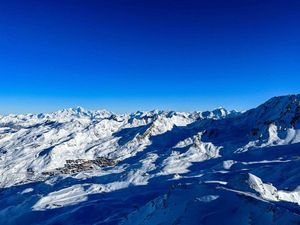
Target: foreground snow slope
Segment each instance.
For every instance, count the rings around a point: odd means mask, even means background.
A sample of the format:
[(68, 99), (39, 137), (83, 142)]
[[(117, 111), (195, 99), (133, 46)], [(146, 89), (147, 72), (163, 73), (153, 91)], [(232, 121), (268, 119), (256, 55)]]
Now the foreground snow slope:
[(137, 112), (130, 114), (119, 115), (106, 111), (89, 111), (79, 107), (48, 114), (30, 115), (9, 115), (0, 117), (0, 224), (221, 224), (300, 224), (300, 179), (299, 175), (300, 157), (300, 95), (290, 95), (273, 98), (254, 109), (241, 113), (220, 108), (210, 112), (183, 113), (170, 111)]

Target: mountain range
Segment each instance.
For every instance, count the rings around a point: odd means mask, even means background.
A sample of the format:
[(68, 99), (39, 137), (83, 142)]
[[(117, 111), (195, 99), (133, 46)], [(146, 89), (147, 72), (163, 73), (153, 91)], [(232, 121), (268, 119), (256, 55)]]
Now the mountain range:
[(116, 114), (105, 110), (91, 111), (78, 107), (50, 113), (0, 116), (0, 224), (56, 224), (147, 224), (151, 225), (188, 224), (228, 224), (232, 225), (271, 224), (300, 224), (300, 95), (286, 95), (272, 98), (259, 106), (244, 112), (219, 108), (212, 111), (198, 112), (152, 111), (127, 114)]

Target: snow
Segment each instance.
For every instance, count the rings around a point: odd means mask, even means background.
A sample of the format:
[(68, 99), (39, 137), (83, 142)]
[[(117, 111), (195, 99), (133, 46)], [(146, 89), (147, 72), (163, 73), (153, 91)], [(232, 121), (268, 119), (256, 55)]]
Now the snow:
[(35, 190), (32, 188), (27, 188), (25, 189), (20, 193), (22, 194), (26, 194), (31, 192)]
[(260, 194), (260, 196), (264, 199), (272, 201), (284, 201), (300, 204), (300, 186), (298, 187), (293, 191), (287, 191), (279, 190), (271, 184), (267, 184), (263, 182), (260, 178), (252, 174), (249, 174), (249, 180), (248, 180), (250, 187)]
[(223, 162), (223, 168), (227, 170), (231, 168), (233, 164), (234, 165), (236, 162), (233, 160), (226, 160), (224, 161)]
[(220, 156), (219, 152), (222, 147), (217, 147), (211, 143), (201, 142), (201, 132), (192, 138), (187, 139), (178, 143), (175, 148), (181, 147), (185, 147), (192, 144), (192, 146), (185, 152), (181, 154), (177, 151), (173, 151), (171, 155), (166, 159), (164, 160), (163, 164), (164, 167), (161, 173), (165, 175), (172, 174), (180, 174), (189, 172), (188, 168), (192, 165), (193, 162), (199, 162), (207, 160), (212, 158), (216, 158)]
[(203, 196), (196, 198), (197, 201), (204, 202), (210, 202), (215, 200), (219, 198), (219, 196), (217, 195), (205, 195), (207, 196)]
[(84, 185), (75, 185), (70, 187), (54, 192), (51, 193), (46, 196), (41, 198), (32, 208), (36, 211), (44, 210), (49, 209), (63, 207), (73, 205), (83, 201), (87, 200), (87, 193), (89, 193), (84, 190)]

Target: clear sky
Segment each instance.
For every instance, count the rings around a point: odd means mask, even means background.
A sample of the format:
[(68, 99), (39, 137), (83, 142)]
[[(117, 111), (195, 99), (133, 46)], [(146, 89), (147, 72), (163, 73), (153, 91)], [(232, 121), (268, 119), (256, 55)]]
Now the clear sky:
[(211, 109), (220, 106), (232, 109), (249, 109), (273, 96), (300, 92), (300, 1), (254, 0), (87, 0), (19, 0), (0, 1), (0, 114), (13, 113), (46, 112), (80, 105), (92, 109), (100, 109), (104, 108), (117, 112), (158, 109), (170, 109), (184, 111)]

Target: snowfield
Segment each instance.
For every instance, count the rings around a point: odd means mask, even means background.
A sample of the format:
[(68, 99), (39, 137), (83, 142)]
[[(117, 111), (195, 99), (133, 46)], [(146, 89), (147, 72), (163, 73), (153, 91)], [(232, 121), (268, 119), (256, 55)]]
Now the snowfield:
[(196, 112), (188, 113), (165, 111), (138, 112), (120, 115), (107, 111), (90, 111), (79, 107), (48, 114), (9, 115), (0, 117), (0, 223), (5, 225), (22, 224), (151, 224), (228, 224), (232, 225), (255, 224), (300, 224), (300, 95), (287, 95), (289, 96), (274, 97), (256, 108), (243, 112), (231, 111), (221, 108), (208, 112)]

